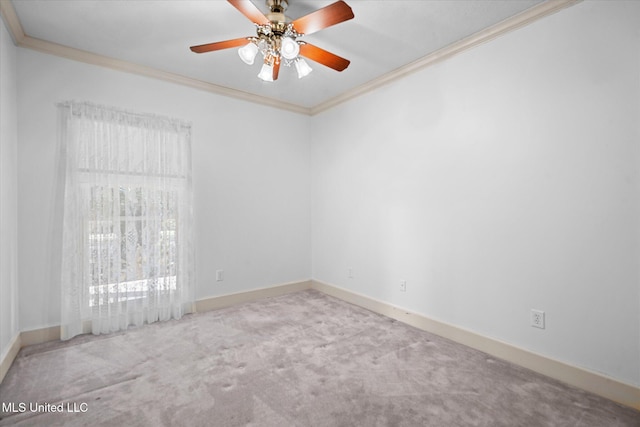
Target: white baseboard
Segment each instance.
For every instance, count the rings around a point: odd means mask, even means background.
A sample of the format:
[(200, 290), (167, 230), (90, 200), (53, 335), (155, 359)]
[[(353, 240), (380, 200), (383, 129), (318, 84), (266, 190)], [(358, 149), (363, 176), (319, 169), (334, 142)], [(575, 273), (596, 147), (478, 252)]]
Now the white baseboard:
[(530, 351), (476, 333), (453, 325), (438, 321), (382, 301), (316, 280), (312, 280), (311, 288), (353, 304), (454, 341), (531, 370), (630, 407), (640, 410), (640, 388), (634, 386), (603, 375), (534, 353)]
[(49, 327), (33, 330), (21, 332), (21, 346), (23, 347), (42, 343), (52, 341), (60, 340), (60, 326), (52, 326)]
[[(376, 299), (316, 280), (307, 280), (226, 295), (207, 298), (196, 301), (196, 311), (203, 312), (270, 297), (308, 289), (313, 289), (342, 300), (460, 343), (502, 359), (630, 407), (640, 410), (640, 388), (569, 364), (540, 355), (504, 342), (499, 341), (456, 326), (435, 320)], [(0, 362), (0, 383), (22, 347), (60, 339), (60, 327), (49, 327), (41, 329), (22, 332), (14, 338), (7, 352)]]
[[(271, 287), (263, 288), (227, 295), (202, 299), (195, 302), (196, 311), (202, 312), (269, 297), (277, 296), (311, 288), (311, 280), (293, 282)], [(53, 326), (33, 330), (23, 331), (15, 336), (8, 348), (7, 352), (0, 360), (0, 383), (1, 383), (21, 348), (26, 346), (44, 343), (50, 341), (60, 340), (60, 326)], [(90, 323), (86, 324), (84, 329), (85, 333), (90, 333)]]
[(0, 359), (0, 383), (2, 382), (5, 376), (16, 357), (19, 351), (22, 346), (21, 341), (21, 334), (18, 332), (12, 340), (9, 345), (6, 352), (2, 356)]
[(196, 312), (203, 312), (213, 310), (238, 304), (257, 300), (269, 297), (273, 297), (307, 289), (311, 289), (311, 279), (305, 281), (293, 282), (271, 287), (263, 288), (226, 295), (207, 298), (196, 301)]

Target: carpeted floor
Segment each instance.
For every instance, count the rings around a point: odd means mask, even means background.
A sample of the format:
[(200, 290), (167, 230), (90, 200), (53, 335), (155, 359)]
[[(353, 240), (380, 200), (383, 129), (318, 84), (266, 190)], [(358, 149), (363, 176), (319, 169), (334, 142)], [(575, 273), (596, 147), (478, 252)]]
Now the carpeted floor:
[[(314, 291), (305, 291), (185, 317), (181, 320), (155, 324), (107, 336), (81, 336), (67, 342), (49, 343), (23, 348), (0, 387), (0, 400), (4, 404), (0, 425), (219, 426), (527, 426), (640, 426), (640, 413), (466, 347)], [(65, 412), (51, 412), (60, 408)]]

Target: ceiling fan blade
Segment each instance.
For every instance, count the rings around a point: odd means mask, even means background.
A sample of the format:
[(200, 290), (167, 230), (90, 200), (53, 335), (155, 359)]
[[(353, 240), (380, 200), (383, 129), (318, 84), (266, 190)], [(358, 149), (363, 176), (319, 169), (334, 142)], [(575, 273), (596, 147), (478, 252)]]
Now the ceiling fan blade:
[(245, 38), (241, 38), (224, 41), (211, 43), (195, 46), (191, 46), (190, 48), (193, 52), (198, 53), (204, 53), (214, 51), (246, 45), (249, 41), (246, 37)]
[(348, 67), (350, 63), (350, 61), (318, 47), (307, 43), (305, 43), (300, 45), (300, 55), (326, 66), (338, 71), (342, 71)]
[(352, 10), (344, 1), (340, 0), (325, 7), (293, 21), (292, 23), (296, 31), (303, 34), (310, 34), (330, 26), (355, 18)]
[(281, 61), (274, 61), (273, 68), (272, 76), (273, 80), (274, 81), (278, 79), (279, 72), (281, 63), (279, 62)]
[(244, 15), (253, 22), (259, 25), (266, 25), (270, 23), (269, 19), (249, 0), (226, 0)]

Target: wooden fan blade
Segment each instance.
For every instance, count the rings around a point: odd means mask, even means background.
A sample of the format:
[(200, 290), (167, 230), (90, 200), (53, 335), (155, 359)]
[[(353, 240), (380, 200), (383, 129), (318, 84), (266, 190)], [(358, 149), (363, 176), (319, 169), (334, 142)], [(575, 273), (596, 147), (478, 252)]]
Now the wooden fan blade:
[(331, 26), (348, 20), (354, 18), (353, 10), (343, 1), (341, 0), (293, 21), (292, 23), (296, 31), (303, 34), (310, 34)]
[(273, 81), (276, 81), (278, 78), (280, 67), (281, 64), (280, 61), (274, 61), (273, 67), (273, 71), (272, 75)]
[(318, 47), (307, 43), (305, 43), (300, 45), (300, 55), (338, 71), (342, 71), (348, 67), (350, 63), (350, 61)]
[(190, 47), (191, 50), (196, 53), (204, 53), (219, 50), (236, 47), (242, 46), (248, 44), (249, 40), (245, 37), (246, 38), (241, 38), (224, 41), (206, 44), (195, 46)]
[(244, 15), (253, 22), (259, 25), (265, 25), (270, 23), (269, 19), (249, 0), (227, 0), (228, 2)]

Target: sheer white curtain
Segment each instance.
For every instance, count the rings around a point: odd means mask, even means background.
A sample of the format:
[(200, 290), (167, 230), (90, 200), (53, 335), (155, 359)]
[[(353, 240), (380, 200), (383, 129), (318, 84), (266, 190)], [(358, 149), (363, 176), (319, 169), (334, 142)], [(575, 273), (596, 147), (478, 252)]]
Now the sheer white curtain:
[(64, 181), (61, 282), (62, 293), (61, 334), (63, 340), (90, 331), (95, 334), (107, 333), (160, 320), (178, 318), (193, 309), (193, 266), (190, 125), (180, 121), (151, 115), (137, 114), (87, 103), (66, 102), (58, 105)]

